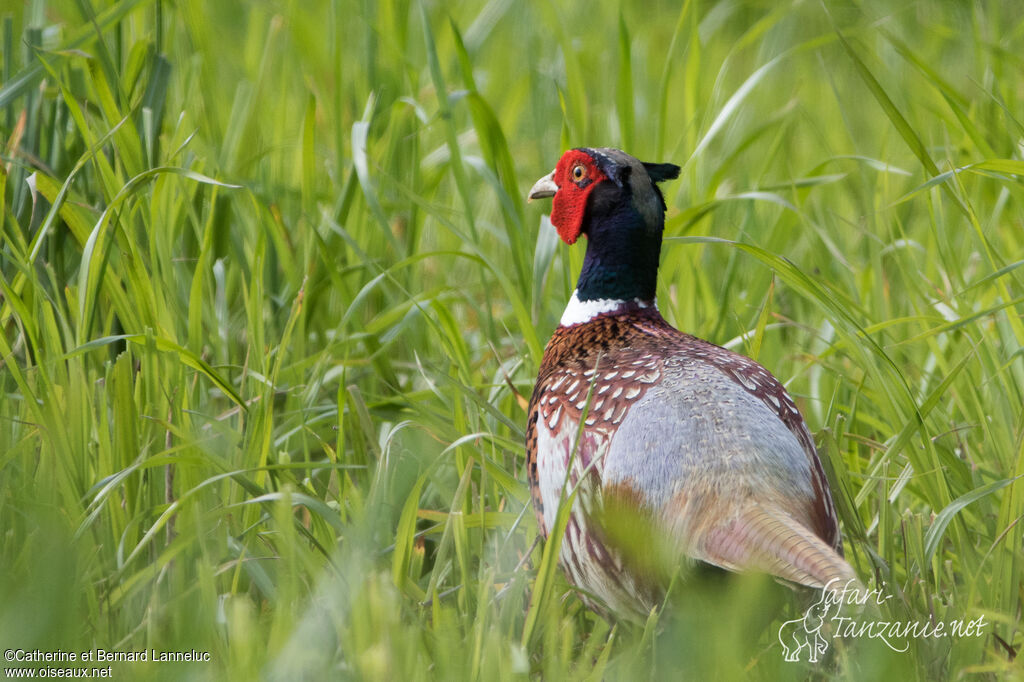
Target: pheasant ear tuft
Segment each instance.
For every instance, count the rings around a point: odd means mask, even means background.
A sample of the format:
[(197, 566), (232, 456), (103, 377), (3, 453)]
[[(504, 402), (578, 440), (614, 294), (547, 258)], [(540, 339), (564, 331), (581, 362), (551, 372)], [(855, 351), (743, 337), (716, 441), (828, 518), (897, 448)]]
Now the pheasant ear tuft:
[(681, 168), (677, 165), (669, 163), (650, 163), (644, 162), (643, 165), (653, 183), (657, 183), (677, 178), (680, 174)]

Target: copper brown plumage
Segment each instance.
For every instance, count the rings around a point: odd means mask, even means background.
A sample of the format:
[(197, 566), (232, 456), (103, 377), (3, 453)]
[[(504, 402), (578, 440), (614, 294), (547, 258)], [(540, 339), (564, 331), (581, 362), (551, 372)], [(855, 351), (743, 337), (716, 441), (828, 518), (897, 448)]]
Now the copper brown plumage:
[(633, 511), (686, 556), (732, 570), (761, 570), (813, 587), (856, 578), (842, 556), (838, 525), (827, 483), (810, 434), (792, 399), (775, 377), (755, 361), (674, 329), (660, 316), (653, 299), (665, 204), (653, 180), (673, 178), (679, 169), (668, 164), (643, 164), (615, 149), (567, 151), (556, 169), (531, 189), (531, 198), (554, 196), (558, 233), (569, 243), (586, 234), (588, 246), (579, 286), (547, 346), (530, 403), (527, 430), (528, 475), (541, 533), (549, 535), (566, 491), (578, 490), (568, 518), (560, 556), (563, 569), (591, 606), (623, 616), (641, 615), (657, 603), (662, 585), (610, 536), (605, 515), (609, 509)]

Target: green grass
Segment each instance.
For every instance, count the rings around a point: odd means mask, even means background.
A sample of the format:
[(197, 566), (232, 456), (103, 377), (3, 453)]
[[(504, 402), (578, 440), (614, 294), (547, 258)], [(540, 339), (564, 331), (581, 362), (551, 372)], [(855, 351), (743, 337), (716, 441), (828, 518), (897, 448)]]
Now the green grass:
[[(0, 649), (208, 650), (210, 663), (114, 663), (114, 678), (601, 679), (943, 678), (1024, 676), (1008, 650), (1021, 650), (1024, 481), (1024, 19), (1012, 2), (657, 3), (614, 9), (611, 3), (365, 1), (257, 2), (33, 0), (2, 9), (0, 325)], [(750, 581), (675, 584), (667, 608), (641, 627), (610, 623), (586, 610), (538, 545), (524, 472), (524, 408), (546, 340), (572, 290), (584, 249), (562, 246), (524, 191), (570, 146), (620, 146), (644, 160), (678, 162), (683, 176), (666, 187), (669, 211), (659, 294), (663, 314), (678, 327), (755, 357), (787, 383), (818, 439), (842, 516), (847, 555), (861, 576), (892, 594), (879, 618), (918, 621), (986, 617), (984, 636), (912, 640), (906, 654), (860, 638), (837, 642), (826, 665), (785, 664), (775, 633), (804, 606)]]

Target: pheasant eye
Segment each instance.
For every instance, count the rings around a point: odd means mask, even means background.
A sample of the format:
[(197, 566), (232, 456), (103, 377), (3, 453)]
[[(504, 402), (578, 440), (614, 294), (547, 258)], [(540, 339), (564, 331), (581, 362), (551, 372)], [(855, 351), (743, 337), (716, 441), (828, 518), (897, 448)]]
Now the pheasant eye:
[(581, 165), (578, 164), (572, 168), (572, 175), (574, 180), (578, 181), (583, 179), (585, 175), (585, 168)]

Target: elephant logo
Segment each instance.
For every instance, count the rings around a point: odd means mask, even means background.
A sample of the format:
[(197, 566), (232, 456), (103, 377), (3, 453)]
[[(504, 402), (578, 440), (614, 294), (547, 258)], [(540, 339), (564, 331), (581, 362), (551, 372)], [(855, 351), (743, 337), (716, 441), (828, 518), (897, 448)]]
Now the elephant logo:
[(801, 652), (806, 648), (808, 652), (808, 661), (814, 663), (818, 661), (818, 657), (827, 650), (829, 643), (821, 634), (821, 630), (827, 618), (827, 613), (834, 602), (826, 599), (826, 591), (823, 589), (821, 600), (807, 609), (803, 617), (784, 622), (779, 629), (778, 638), (784, 650), (784, 657), (787, 662), (795, 662), (801, 660)]

